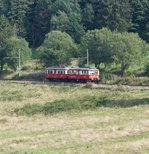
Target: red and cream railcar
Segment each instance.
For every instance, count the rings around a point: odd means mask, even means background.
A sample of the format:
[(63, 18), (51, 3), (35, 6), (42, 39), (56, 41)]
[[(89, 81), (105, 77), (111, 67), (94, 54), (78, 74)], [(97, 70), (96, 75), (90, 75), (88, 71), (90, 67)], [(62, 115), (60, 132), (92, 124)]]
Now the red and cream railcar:
[(45, 78), (49, 80), (50, 81), (68, 81), (81, 82), (85, 82), (90, 81), (95, 82), (99, 81), (100, 77), (99, 72), (99, 70), (95, 68), (88, 68), (72, 67), (50, 67), (46, 68), (45, 74)]

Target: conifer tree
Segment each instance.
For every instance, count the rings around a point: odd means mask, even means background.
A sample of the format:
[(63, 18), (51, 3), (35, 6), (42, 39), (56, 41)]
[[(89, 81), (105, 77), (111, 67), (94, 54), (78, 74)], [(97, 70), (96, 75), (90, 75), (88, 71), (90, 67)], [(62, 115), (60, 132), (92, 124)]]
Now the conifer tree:
[(18, 36), (24, 36), (25, 34), (24, 22), (27, 10), (28, 10), (28, 7), (31, 2), (30, 0), (5, 0), (4, 3), (4, 12), (5, 16), (9, 19), (10, 22), (13, 27), (14, 33)]
[(132, 23), (133, 23), (129, 31), (131, 32), (135, 32), (139, 33), (139, 34), (142, 38), (148, 42), (149, 42), (148, 36), (147, 32), (148, 34), (148, 20), (149, 0), (130, 0), (130, 2), (132, 10)]
[(53, 4), (52, 11), (53, 14), (52, 18), (51, 23), (52, 30), (59, 30), (68, 33), (78, 44), (80, 41), (81, 36), (84, 34), (84, 29), (82, 23), (82, 21), (81, 10), (77, 1), (75, 1), (69, 0), (67, 2), (64, 0), (58, 0)]
[(26, 39), (29, 43), (30, 47), (36, 48), (36, 47), (40, 46), (42, 42), (43, 42), (45, 38), (45, 34), (49, 32), (50, 31), (50, 27), (51, 13), (52, 1), (50, 0), (33, 0), (33, 2), (30, 6), (29, 4), (29, 9), (26, 16), (25, 29), (26, 27)]

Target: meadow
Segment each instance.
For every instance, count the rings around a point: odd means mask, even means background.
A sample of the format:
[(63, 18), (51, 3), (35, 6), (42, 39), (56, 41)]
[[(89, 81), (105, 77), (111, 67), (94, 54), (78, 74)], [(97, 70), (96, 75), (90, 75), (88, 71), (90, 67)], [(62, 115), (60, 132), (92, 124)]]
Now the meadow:
[(149, 153), (149, 90), (135, 90), (120, 87), (111, 89), (97, 88), (83, 84), (69, 84), (61, 83), (60, 85), (43, 83), (35, 83), (19, 81), (0, 81), (0, 154), (114, 154), (145, 154)]

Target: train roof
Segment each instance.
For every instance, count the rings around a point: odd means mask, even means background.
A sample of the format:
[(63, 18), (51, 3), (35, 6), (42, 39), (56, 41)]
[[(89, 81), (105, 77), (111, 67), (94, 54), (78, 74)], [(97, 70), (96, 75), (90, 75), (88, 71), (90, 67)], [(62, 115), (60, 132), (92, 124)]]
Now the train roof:
[(76, 66), (77, 67), (65, 67), (61, 66), (63, 67), (59, 66), (51, 66), (53, 67), (49, 67), (45, 69), (52, 70), (50, 69), (54, 70), (52, 69), (57, 70), (70, 70), (68, 69), (75, 70), (99, 70), (97, 68), (93, 67), (82, 67), (84, 68), (80, 67)]
[(66, 67), (56, 66), (52, 66), (50, 67), (45, 68), (48, 69), (56, 69), (63, 70), (70, 69), (70, 67)]

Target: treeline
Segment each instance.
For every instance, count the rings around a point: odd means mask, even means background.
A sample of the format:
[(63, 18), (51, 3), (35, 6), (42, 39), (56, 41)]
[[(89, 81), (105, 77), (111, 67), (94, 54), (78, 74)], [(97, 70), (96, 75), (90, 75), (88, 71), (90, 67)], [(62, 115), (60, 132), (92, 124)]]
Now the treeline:
[[(15, 68), (17, 59), (8, 59), (5, 57), (15, 57), (18, 53), (19, 49), (23, 51), (23, 55), (22, 58), (27, 59), (31, 54), (31, 50), (28, 48), (37, 49), (36, 52), (39, 53), (39, 57), (45, 65), (66, 64), (70, 61), (70, 57), (75, 57), (85, 55), (84, 51), (89, 50), (91, 62), (97, 66), (102, 63), (107, 64), (114, 62), (120, 64), (123, 71), (128, 68), (132, 61), (134, 62), (143, 56), (147, 56), (148, 49), (147, 44), (149, 41), (149, 0), (66, 0), (0, 0), (0, 30), (1, 28), (0, 37), (0, 54), (1, 70), (6, 62), (8, 66)], [(125, 56), (125, 60), (121, 60), (124, 58)]]

